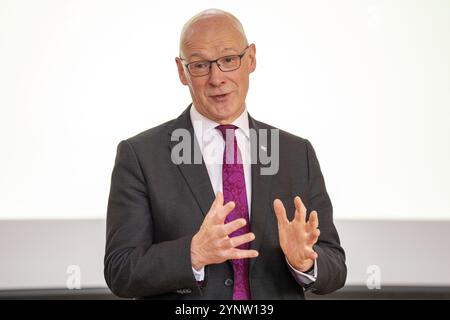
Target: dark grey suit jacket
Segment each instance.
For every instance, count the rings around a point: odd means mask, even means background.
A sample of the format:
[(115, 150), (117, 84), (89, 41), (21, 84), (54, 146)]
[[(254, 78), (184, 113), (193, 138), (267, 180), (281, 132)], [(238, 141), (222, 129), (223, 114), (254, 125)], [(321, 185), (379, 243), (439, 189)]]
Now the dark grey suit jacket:
[[(171, 133), (178, 128), (184, 128), (190, 131), (194, 147), (198, 148), (190, 118), (189, 107), (177, 118), (119, 143), (112, 177), (107, 216), (107, 232), (104, 274), (109, 287), (116, 296), (161, 299), (232, 299), (233, 270), (230, 261), (205, 267), (205, 280), (201, 286), (196, 281), (191, 267), (190, 248), (192, 236), (197, 232), (215, 197), (206, 168), (204, 164), (174, 164), (171, 160), (171, 150), (178, 141), (171, 141)], [(343, 286), (346, 278), (345, 254), (333, 222), (332, 207), (315, 153), (309, 141), (279, 130), (280, 151), (278, 173), (274, 175), (260, 175), (260, 169), (263, 165), (259, 162), (251, 165), (252, 177), (251, 230), (256, 236), (250, 247), (259, 251), (259, 257), (250, 261), (250, 286), (253, 299), (304, 299), (304, 292), (291, 273), (279, 245), (277, 223), (272, 204), (275, 198), (280, 198), (285, 205), (289, 219), (293, 218), (295, 209), (292, 197), (300, 195), (309, 212), (316, 209), (319, 219), (320, 237), (314, 249), (318, 254), (318, 278), (310, 289), (317, 294), (329, 293)], [(249, 127), (255, 129), (274, 129), (273, 127), (255, 120), (249, 116)], [(267, 151), (270, 155), (270, 143), (266, 143)]]

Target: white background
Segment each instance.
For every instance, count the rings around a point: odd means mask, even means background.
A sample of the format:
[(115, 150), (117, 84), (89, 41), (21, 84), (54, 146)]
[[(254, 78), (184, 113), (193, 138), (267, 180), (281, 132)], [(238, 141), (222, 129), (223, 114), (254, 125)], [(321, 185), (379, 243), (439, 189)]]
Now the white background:
[(257, 119), (274, 125), (310, 140), (316, 150), (334, 207), (336, 219), (450, 220), (450, 2), (446, 0), (420, 1), (149, 1), (46, 1), (16, 1), (0, 0), (0, 219), (105, 219), (111, 172), (118, 142), (142, 131), (178, 116), (190, 102), (188, 91), (178, 80), (174, 59), (178, 52), (179, 32), (184, 22), (199, 11), (213, 6), (231, 11), (242, 21), (250, 42), (255, 42), (257, 50), (257, 70), (251, 77), (251, 85), (247, 101), (250, 114)]

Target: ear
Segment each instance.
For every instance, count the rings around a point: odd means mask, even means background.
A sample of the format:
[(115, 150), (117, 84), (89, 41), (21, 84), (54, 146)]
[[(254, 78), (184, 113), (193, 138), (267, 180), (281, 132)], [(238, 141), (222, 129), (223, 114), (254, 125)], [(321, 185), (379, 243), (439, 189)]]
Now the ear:
[(179, 57), (176, 57), (175, 59), (177, 66), (179, 76), (180, 80), (183, 85), (188, 85), (188, 83), (185, 72), (183, 63)]
[(251, 73), (255, 71), (256, 67), (256, 48), (255, 44), (251, 44), (249, 47), (248, 52), (250, 64), (249, 65), (249, 73)]

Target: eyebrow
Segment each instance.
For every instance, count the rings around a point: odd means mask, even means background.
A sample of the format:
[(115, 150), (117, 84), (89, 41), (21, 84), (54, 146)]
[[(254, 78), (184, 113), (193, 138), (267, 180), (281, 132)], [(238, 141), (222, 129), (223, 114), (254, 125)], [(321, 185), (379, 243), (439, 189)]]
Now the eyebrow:
[(228, 48), (224, 48), (221, 52), (228, 51), (237, 51), (233, 48), (229, 47)]
[[(186, 58), (189, 60), (193, 58), (193, 57), (197, 57), (202, 59), (203, 60), (207, 60), (209, 59), (205, 58), (204, 54), (203, 54), (199, 52), (195, 52), (193, 53)], [(221, 53), (224, 53), (228, 51), (233, 51), (238, 52), (235, 49), (231, 47), (228, 47), (221, 50)]]

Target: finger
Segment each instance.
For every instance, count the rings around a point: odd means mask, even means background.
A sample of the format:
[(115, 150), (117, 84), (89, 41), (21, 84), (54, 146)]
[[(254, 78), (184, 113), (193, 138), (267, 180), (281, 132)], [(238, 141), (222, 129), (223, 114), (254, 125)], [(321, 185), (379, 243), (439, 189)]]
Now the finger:
[(320, 229), (316, 229), (313, 231), (313, 235), (315, 238), (319, 238), (320, 234)]
[(254, 250), (253, 250), (234, 249), (233, 250), (230, 255), (229, 259), (237, 259), (254, 258), (258, 257), (259, 253), (258, 251)]
[(206, 217), (207, 218), (209, 218), (216, 215), (217, 213), (218, 208), (222, 207), (223, 205), (223, 195), (220, 191), (218, 192), (217, 192), (214, 200)]
[(317, 229), (319, 225), (318, 215), (316, 211), (315, 210), (311, 212), (309, 217), (308, 222), (310, 224), (311, 228), (311, 230)]
[(314, 260), (318, 258), (318, 254), (313, 250), (311, 250), (308, 254), (308, 258)]
[(235, 203), (232, 201), (231, 201), (227, 203), (222, 207), (217, 209), (217, 218), (218, 218), (217, 222), (222, 224), (224, 223), (226, 218), (231, 212), (235, 207)]
[(309, 234), (307, 241), (308, 246), (309, 245), (313, 245), (317, 242), (320, 235), (320, 231), (321, 230), (317, 229), (313, 231)]
[(285, 225), (289, 223), (289, 221), (286, 215), (286, 211), (284, 206), (281, 200), (277, 199), (275, 199), (273, 204), (275, 213), (278, 221), (279, 226), (280, 225)]
[(223, 193), (219, 191), (217, 191), (216, 197), (217, 203), (218, 205), (223, 206)]
[(249, 233), (231, 238), (231, 241), (232, 247), (237, 247), (245, 243), (247, 243), (254, 240), (255, 238), (255, 237), (254, 233), (250, 233), (252, 232)]
[(223, 193), (219, 191), (216, 194), (215, 201), (214, 199), (213, 206), (215, 206), (215, 208), (220, 207), (224, 206), (223, 205), (224, 198), (223, 197)]
[(296, 207), (295, 215), (295, 219), (303, 223), (305, 223), (306, 215), (306, 208), (303, 203), (300, 197), (298, 196), (297, 195), (294, 199), (295, 209)]
[(226, 235), (228, 235), (239, 229), (243, 227), (247, 224), (246, 220), (242, 218), (240, 218), (232, 221), (224, 225), (224, 229), (223, 229)]

